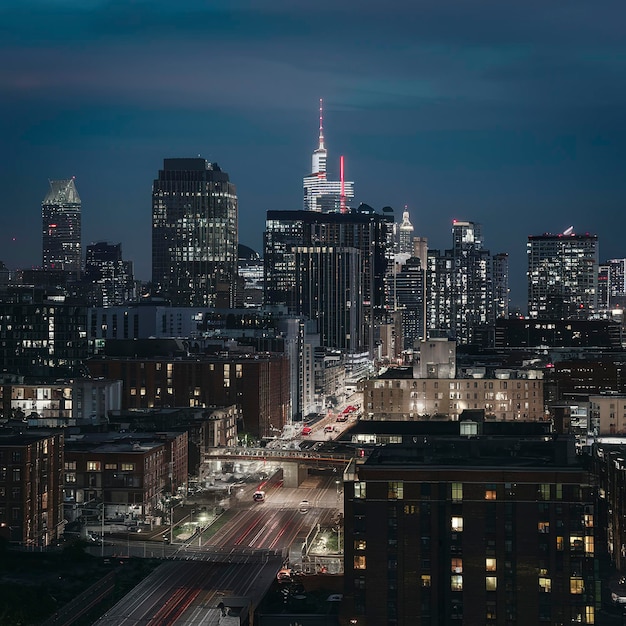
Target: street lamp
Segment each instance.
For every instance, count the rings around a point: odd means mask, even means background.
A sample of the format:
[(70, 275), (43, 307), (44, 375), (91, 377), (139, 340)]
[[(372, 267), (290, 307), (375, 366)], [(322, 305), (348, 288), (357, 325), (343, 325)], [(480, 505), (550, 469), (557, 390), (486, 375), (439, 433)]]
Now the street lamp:
[(339, 501), (340, 495), (340, 490), (341, 480), (338, 479), (334, 482), (336, 482), (337, 498)]
[(171, 498), (170, 500), (170, 544), (173, 544), (173, 540), (174, 518), (174, 509), (178, 506), (182, 505), (183, 503), (182, 501), (176, 504), (172, 505), (171, 502)]

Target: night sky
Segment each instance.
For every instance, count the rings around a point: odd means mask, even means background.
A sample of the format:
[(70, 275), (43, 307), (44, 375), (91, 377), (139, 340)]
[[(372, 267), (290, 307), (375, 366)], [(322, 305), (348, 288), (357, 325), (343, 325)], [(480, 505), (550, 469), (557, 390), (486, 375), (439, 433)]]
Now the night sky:
[(482, 222), (487, 249), (511, 254), (512, 303), (526, 309), (526, 236), (574, 228), (599, 235), (601, 260), (626, 256), (624, 201), (626, 186), (626, 11), (622, 0), (481, 1), (407, 0), (384, 2), (365, 0), (228, 0), (217, 2), (194, 0), (2, 0), (0, 4), (0, 140), (2, 147), (0, 225), (0, 257), (10, 269), (41, 264), (41, 202), (48, 189), (48, 179), (75, 176), (83, 211), (83, 244), (101, 240), (121, 242), (125, 257), (134, 261), (138, 278), (150, 278), (151, 185), (164, 157), (200, 156), (218, 162), (238, 188), (241, 243), (260, 251), (266, 210), (301, 209), (302, 177), (310, 172), (310, 154), (316, 146), (318, 98), (325, 99), (325, 130), (330, 172), (337, 175), (340, 154), (346, 158), (346, 178), (355, 181), (355, 199), (379, 209), (389, 204), (400, 214), (407, 204), (417, 235), (428, 237), (431, 248), (450, 248), (452, 219)]

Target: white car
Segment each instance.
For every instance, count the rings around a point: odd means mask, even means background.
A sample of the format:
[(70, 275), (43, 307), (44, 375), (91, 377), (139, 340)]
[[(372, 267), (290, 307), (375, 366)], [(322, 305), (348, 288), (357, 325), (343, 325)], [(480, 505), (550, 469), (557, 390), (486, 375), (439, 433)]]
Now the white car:
[(299, 512), (303, 514), (305, 514), (309, 511), (310, 505), (309, 501), (307, 500), (302, 500), (299, 505)]

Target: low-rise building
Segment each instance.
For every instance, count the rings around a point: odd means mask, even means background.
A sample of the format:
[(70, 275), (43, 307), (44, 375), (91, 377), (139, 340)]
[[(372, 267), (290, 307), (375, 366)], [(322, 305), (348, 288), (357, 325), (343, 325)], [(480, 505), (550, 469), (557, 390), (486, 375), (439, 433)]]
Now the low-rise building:
[(387, 420), (410, 420), (429, 419), (435, 416), (446, 416), (456, 421), (464, 410), (484, 410), (487, 418), (506, 421), (520, 420), (525, 421), (541, 420), (545, 418), (543, 391), (543, 373), (538, 370), (496, 370), (493, 376), (488, 377), (481, 371), (465, 378), (416, 378), (412, 367), (391, 368), (377, 378), (368, 380), (364, 383), (363, 414), (364, 419)]
[(7, 418), (22, 415), (30, 427), (43, 427), (52, 428), (96, 424), (105, 420), (111, 411), (115, 411), (121, 408), (122, 381), (85, 378), (77, 378), (46, 383), (29, 384), (12, 382), (0, 385), (0, 404), (3, 416)]
[(188, 470), (187, 458), (188, 440), (187, 432), (170, 433), (118, 433), (77, 435), (67, 438), (64, 467), (64, 502), (69, 510), (89, 503), (104, 502), (106, 516), (125, 515), (145, 516), (157, 514), (162, 507), (163, 501), (170, 495), (186, 489)]
[(626, 395), (614, 394), (602, 394), (600, 395), (589, 395), (590, 411), (591, 422), (599, 435), (626, 435)]
[(205, 408), (238, 404), (241, 408), (242, 423), (238, 424), (239, 429), (257, 437), (272, 436), (274, 428), (280, 430), (288, 420), (290, 401), (290, 379), (289, 360), (285, 355), (273, 353), (252, 353), (246, 354), (226, 353), (225, 355), (167, 358), (145, 358), (99, 357), (88, 360), (86, 364), (93, 376), (122, 380), (123, 385), (122, 410), (178, 407)]

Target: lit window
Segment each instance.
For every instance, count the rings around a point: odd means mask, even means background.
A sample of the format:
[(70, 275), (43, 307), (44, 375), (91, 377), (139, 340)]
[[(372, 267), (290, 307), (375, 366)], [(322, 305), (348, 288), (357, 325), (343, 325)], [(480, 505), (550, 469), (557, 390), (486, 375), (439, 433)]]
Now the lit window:
[(360, 499), (364, 499), (366, 496), (366, 482), (355, 482), (354, 485), (354, 497)]
[(497, 589), (497, 577), (495, 576), (488, 576), (485, 578), (486, 584), (486, 591), (496, 591)]
[(395, 482), (388, 482), (388, 499), (403, 499), (403, 482), (399, 481)]
[(584, 547), (583, 537), (581, 536), (576, 536), (572, 535), (571, 537), (570, 535), (570, 549), (575, 551), (582, 550)]
[(122, 463), (121, 466), (121, 470), (124, 471), (134, 471), (135, 469), (135, 464), (133, 463)]
[(570, 577), (570, 593), (578, 595), (584, 593), (584, 582), (582, 578), (576, 577)]
[(458, 482), (454, 482), (451, 486), (451, 494), (453, 502), (457, 502), (462, 501), (463, 497), (463, 484)]
[(463, 571), (462, 558), (452, 558), (451, 561), (451, 572), (457, 574), (461, 574)]
[(431, 575), (427, 574), (423, 574), (425, 575), (421, 575), (421, 586), (427, 588), (431, 587)]
[(358, 551), (361, 551), (366, 549), (366, 540), (362, 539), (358, 539), (354, 541), (354, 549)]
[(459, 516), (453, 516), (451, 519), (451, 528), (452, 532), (462, 532), (463, 530), (463, 517)]
[(586, 624), (595, 624), (595, 611), (594, 606), (590, 605), (585, 607), (585, 612)]
[(88, 461), (87, 464), (87, 470), (90, 471), (100, 471), (101, 467), (101, 463), (98, 461)]
[(593, 514), (585, 514), (584, 517), (584, 526), (587, 528), (592, 528), (594, 527), (594, 523)]
[(539, 577), (539, 583), (540, 591), (546, 593), (550, 593), (551, 591), (551, 578), (545, 577)]
[(492, 484), (487, 484), (485, 490), (485, 499), (488, 500), (496, 500), (497, 498), (496, 490), (496, 486)]
[(364, 556), (355, 556), (354, 559), (354, 569), (361, 570), (365, 570), (366, 568), (366, 557)]
[(106, 463), (105, 466), (105, 470), (117, 470), (117, 464), (115, 463)]
[(557, 536), (556, 539), (556, 547), (557, 551), (563, 551), (564, 549), (564, 540), (563, 536)]
[(485, 565), (486, 571), (493, 572), (497, 571), (496, 570), (496, 559), (494, 558), (486, 558), (485, 561)]
[(584, 539), (584, 550), (586, 554), (593, 555), (594, 553), (594, 537), (592, 536), (585, 536)]
[(463, 589), (463, 576), (461, 575), (452, 575), (451, 578), (451, 591), (462, 591)]
[(541, 499), (545, 500), (549, 500), (550, 498), (550, 484), (541, 484), (539, 490)]
[(545, 534), (549, 533), (550, 527), (550, 526), (549, 522), (545, 521), (542, 521), (538, 522), (538, 532), (544, 534)]

